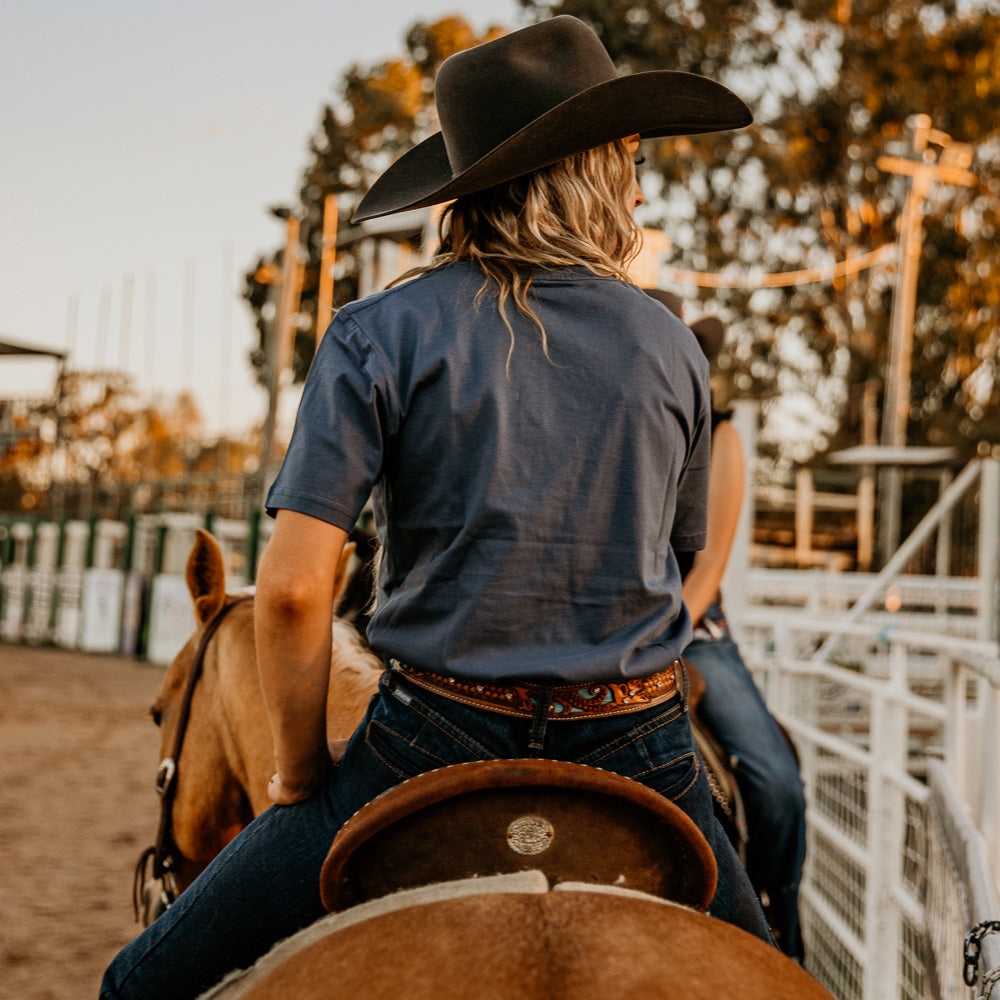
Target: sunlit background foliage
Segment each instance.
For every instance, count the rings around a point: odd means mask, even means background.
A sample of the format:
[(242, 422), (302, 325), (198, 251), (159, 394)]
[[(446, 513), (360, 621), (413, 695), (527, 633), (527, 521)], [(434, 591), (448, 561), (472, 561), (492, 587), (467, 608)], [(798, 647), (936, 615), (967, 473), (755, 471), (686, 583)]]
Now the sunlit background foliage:
[[(342, 236), (357, 200), (374, 177), (400, 152), (436, 129), (431, 80), (447, 55), (526, 22), (566, 12), (593, 25), (623, 73), (663, 68), (702, 73), (728, 84), (751, 104), (756, 123), (744, 132), (646, 142), (644, 225), (664, 228), (671, 238), (669, 266), (729, 276), (739, 285), (755, 275), (831, 265), (893, 243), (907, 181), (876, 167), (879, 154), (912, 155), (909, 124), (918, 112), (930, 115), (934, 128), (974, 147), (974, 188), (935, 184), (926, 204), (924, 249), (919, 273), (908, 441), (954, 445), (966, 456), (984, 452), (1000, 439), (998, 380), (1000, 288), (996, 247), (1000, 201), (1000, 5), (990, 0), (932, 3), (915, 0), (752, 0), (736, 3), (719, 0), (521, 0), (521, 22), (494, 26), (479, 37), (460, 16), (412, 26), (397, 57), (374, 66), (350, 66), (316, 128), (297, 206), (309, 255), (295, 360), (296, 377), (303, 377), (313, 350), (315, 305), (324, 197), (339, 194)], [(869, 384), (880, 399), (885, 380), (894, 274), (885, 264), (841, 279), (783, 288), (700, 289), (676, 284), (689, 320), (710, 311), (726, 319), (729, 333), (716, 385), (722, 397), (755, 399), (762, 405), (762, 446), (780, 468), (860, 439), (862, 393)], [(356, 297), (358, 262), (347, 249), (338, 256), (335, 306)], [(276, 249), (248, 272), (246, 294), (265, 338), (268, 288), (253, 277)], [(263, 371), (263, 348), (253, 362)]]

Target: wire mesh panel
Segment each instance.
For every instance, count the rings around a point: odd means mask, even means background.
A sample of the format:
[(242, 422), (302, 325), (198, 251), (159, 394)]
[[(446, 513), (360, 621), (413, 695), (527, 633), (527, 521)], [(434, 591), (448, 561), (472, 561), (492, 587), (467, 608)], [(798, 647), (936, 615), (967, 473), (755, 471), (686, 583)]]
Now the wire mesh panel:
[(814, 907), (804, 897), (801, 914), (803, 922), (807, 955), (806, 968), (839, 1000), (864, 1000), (864, 977), (862, 965), (855, 955)]
[(818, 748), (815, 757), (815, 772), (812, 776), (812, 796), (810, 804), (812, 810), (819, 813), (840, 832), (862, 846), (866, 842), (868, 834), (868, 778), (866, 772), (846, 765), (838, 756), (822, 748)]
[(903, 886), (911, 895), (918, 905), (925, 905), (927, 892), (928, 874), (927, 866), (930, 847), (929, 810), (926, 803), (917, 801), (911, 797), (906, 797), (905, 804), (906, 812), (900, 874)]
[[(969, 465), (878, 575), (750, 572), (751, 594), (734, 620), (742, 651), (771, 708), (794, 737), (807, 797), (807, 849), (800, 901), (807, 968), (840, 1000), (1000, 1000), (1000, 908), (995, 873), (1000, 851), (1000, 660), (997, 649), (995, 595), (1000, 589), (993, 565), (1000, 543), (994, 516), (1000, 508), (1000, 463)], [(963, 983), (965, 963), (979, 971), (978, 994)], [(967, 932), (982, 954), (962, 955)], [(840, 597), (831, 602), (816, 596), (825, 587)]]
[(948, 999), (970, 998), (975, 994), (963, 983), (963, 930), (968, 926), (966, 891), (961, 878), (943, 837), (940, 825), (932, 819), (928, 829), (926, 917), (929, 973), (937, 996)]
[(807, 878), (811, 890), (852, 934), (863, 940), (865, 931), (866, 872), (863, 866), (849, 857), (834, 841), (820, 833), (813, 827), (808, 837), (807, 856), (808, 860)]
[[(901, 923), (899, 958), (899, 1000), (933, 1000), (933, 994), (927, 993), (926, 958), (926, 936), (922, 929), (904, 917)], [(941, 996), (950, 996), (948, 993)]]
[(927, 783), (928, 749), (942, 746), (944, 739), (943, 679), (933, 675), (943, 657), (916, 635), (908, 641), (914, 652), (912, 673), (889, 669), (887, 658), (868, 671), (809, 660), (815, 643), (806, 643), (792, 631), (784, 641), (766, 642), (759, 633), (752, 644), (754, 665), (768, 692), (777, 694), (800, 756), (807, 793), (807, 846), (800, 904), (808, 970), (839, 1000), (957, 1000), (971, 996), (962, 983), (961, 944), (966, 923), (953, 898), (955, 879), (943, 866), (941, 844), (935, 841)]

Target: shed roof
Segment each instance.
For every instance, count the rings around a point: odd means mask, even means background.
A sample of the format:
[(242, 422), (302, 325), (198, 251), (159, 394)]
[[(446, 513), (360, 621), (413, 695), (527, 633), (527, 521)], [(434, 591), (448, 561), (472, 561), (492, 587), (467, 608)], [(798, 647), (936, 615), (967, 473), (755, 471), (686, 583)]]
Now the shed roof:
[(45, 356), (57, 358), (61, 360), (66, 358), (68, 352), (8, 341), (0, 340), (0, 355), (23, 356)]

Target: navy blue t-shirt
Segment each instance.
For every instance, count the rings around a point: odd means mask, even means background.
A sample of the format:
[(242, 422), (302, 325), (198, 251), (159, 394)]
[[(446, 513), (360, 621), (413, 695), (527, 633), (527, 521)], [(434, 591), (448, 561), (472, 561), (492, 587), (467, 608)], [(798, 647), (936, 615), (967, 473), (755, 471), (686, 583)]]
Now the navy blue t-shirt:
[(710, 428), (707, 363), (692, 333), (680, 320), (634, 285), (574, 267), (536, 271), (529, 299), (546, 332), (548, 358), (538, 329), (507, 304), (515, 344), (498, 313), (495, 287), (476, 300), (485, 278), (476, 265), (456, 262), (341, 308), (322, 340), (306, 382), (290, 446), (267, 501), (268, 512), (291, 509), (351, 530), (371, 492), (383, 555), (378, 585), (378, 605), (367, 634), (377, 649), (414, 666), (461, 678), (587, 681), (643, 676), (663, 668), (681, 654), (691, 635), (674, 551), (702, 549), (705, 541)]

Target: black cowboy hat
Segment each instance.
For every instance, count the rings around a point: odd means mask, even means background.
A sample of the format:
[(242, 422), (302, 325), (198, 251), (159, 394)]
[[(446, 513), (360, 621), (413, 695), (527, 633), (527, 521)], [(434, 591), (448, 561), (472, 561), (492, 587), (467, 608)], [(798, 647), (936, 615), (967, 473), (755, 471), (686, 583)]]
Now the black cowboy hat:
[(705, 316), (693, 322), (689, 325), (708, 361), (713, 363), (721, 348), (725, 337), (725, 328), (721, 320), (715, 316)]
[(458, 53), (443, 61), (435, 80), (435, 100), (442, 129), (398, 158), (375, 182), (354, 213), (355, 222), (443, 202), (481, 191), (591, 148), (637, 133), (643, 138), (705, 133), (743, 127), (753, 120), (745, 103), (722, 85), (701, 76), (673, 71), (652, 71), (621, 77), (596, 34), (577, 18), (561, 15)]
[[(717, 316), (705, 316), (689, 324), (705, 356), (710, 363), (714, 361), (722, 346), (725, 336), (725, 326)], [(644, 292), (664, 305), (679, 318), (683, 319), (682, 310), (682, 300), (674, 293), (659, 288), (643, 288)]]

